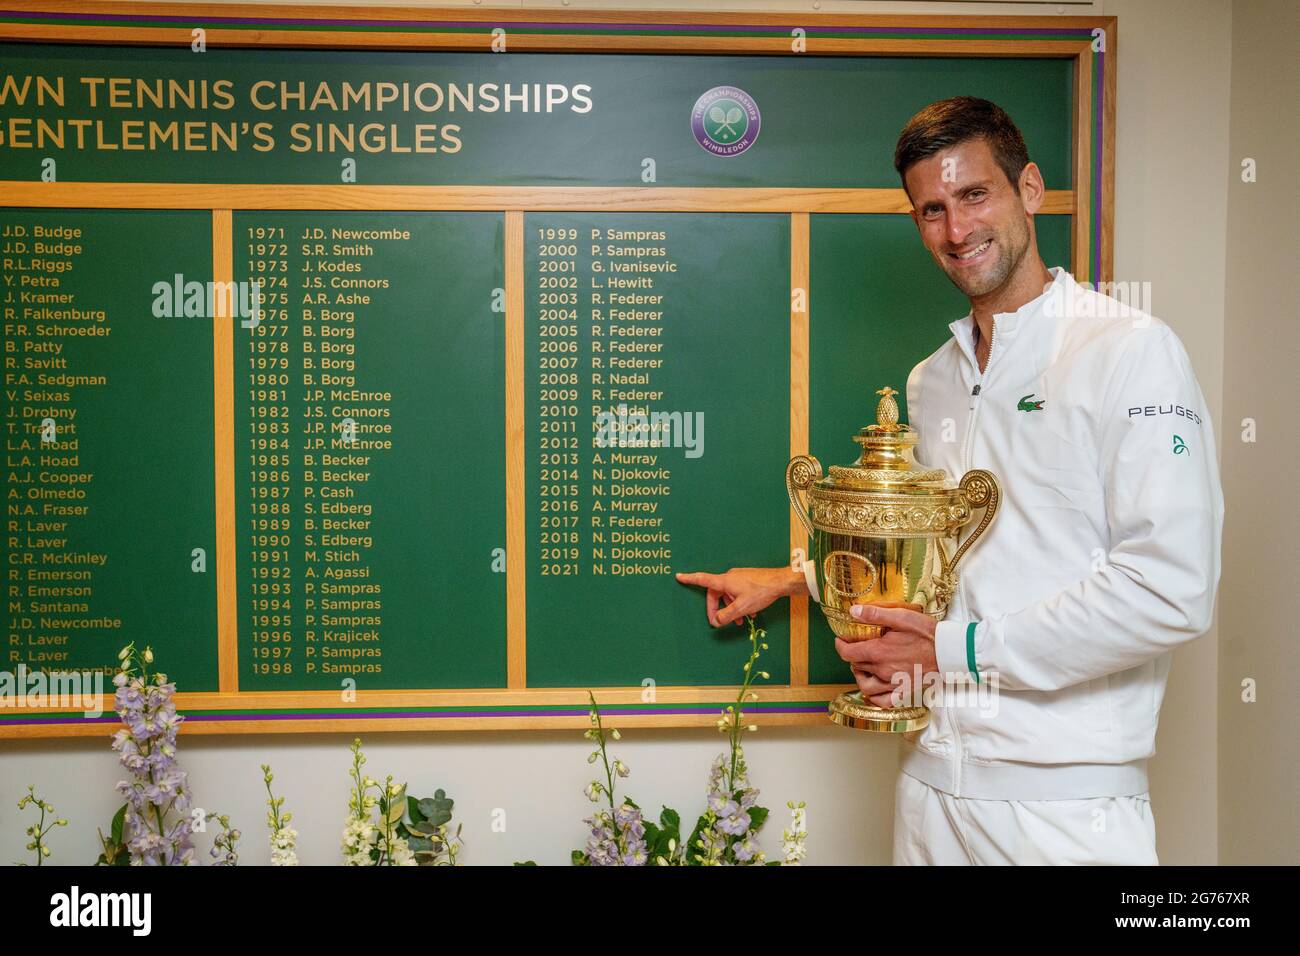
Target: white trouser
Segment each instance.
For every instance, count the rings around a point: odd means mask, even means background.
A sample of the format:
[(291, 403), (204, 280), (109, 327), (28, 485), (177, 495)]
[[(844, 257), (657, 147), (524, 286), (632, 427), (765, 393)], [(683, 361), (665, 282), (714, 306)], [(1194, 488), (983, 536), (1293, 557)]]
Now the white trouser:
[(904, 773), (900, 773), (896, 791), (893, 861), (895, 865), (1156, 865), (1155, 828), (1149, 794), (1084, 799), (1015, 801), (957, 798)]

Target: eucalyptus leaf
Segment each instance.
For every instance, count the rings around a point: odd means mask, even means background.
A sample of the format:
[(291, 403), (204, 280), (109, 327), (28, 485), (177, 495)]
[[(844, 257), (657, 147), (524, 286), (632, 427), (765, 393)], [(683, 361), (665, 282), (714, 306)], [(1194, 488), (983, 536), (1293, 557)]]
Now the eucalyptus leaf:
[(419, 809), (424, 818), (429, 822), (435, 825), (442, 825), (450, 822), (453, 814), (454, 801), (447, 797), (444, 790), (438, 788), (432, 798), (425, 798), (418, 801)]
[(408, 844), (411, 850), (417, 854), (424, 852), (433, 853), (435, 848), (434, 842), (429, 838), (421, 836), (413, 836), (408, 839)]

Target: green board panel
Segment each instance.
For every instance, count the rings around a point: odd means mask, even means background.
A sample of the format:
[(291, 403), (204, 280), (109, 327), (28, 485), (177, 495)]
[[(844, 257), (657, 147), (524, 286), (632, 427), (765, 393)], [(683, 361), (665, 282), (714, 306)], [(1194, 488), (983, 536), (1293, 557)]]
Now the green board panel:
[(237, 569), (241, 690), (337, 689), (349, 678), (361, 689), (500, 687), (505, 685), (504, 317), (500, 310), (505, 229), (500, 213), (235, 213), (233, 234), (235, 279), (260, 282), (264, 303), (261, 323), (241, 321), (235, 328), (234, 376)]
[(0, 209), (0, 315), (3, 319), (5, 380), (2, 411), (6, 442), (4, 562), (8, 619), (3, 668), (53, 671), (116, 670), (117, 652), (129, 642), (153, 646), (167, 663), (167, 672), (192, 691), (217, 689), (213, 407), (213, 332), (210, 318), (167, 315), (173, 296), (155, 291), (156, 282), (172, 288), (175, 277), (206, 284), (211, 278), (210, 218), (207, 213)]
[[(891, 162), (894, 139), (910, 115), (930, 102), (959, 93), (987, 97), (1002, 105), (1018, 123), (1050, 189), (1071, 186), (1072, 60), (1061, 58), (937, 58), (601, 54), (591, 55), (210, 49), (200, 56), (183, 49), (0, 44), (0, 164), (0, 179), (36, 180), (47, 156), (56, 160), (62, 181), (338, 183), (344, 157), (356, 158), (356, 182), (370, 184), (643, 185), (647, 159), (654, 162), (654, 186), (897, 187)], [(752, 96), (760, 117), (758, 138), (742, 155), (718, 157), (700, 147), (692, 136), (692, 109), (702, 93), (727, 84)], [(64, 136), (61, 146), (33, 121), (38, 117)], [(165, 81), (174, 79), (190, 99), (179, 101)]]
[[(810, 451), (825, 467), (851, 463), (861, 450), (850, 439), (865, 425), (875, 421), (876, 389), (888, 384), (903, 393), (910, 370), (952, 336), (948, 324), (969, 313), (969, 302), (940, 270), (922, 244), (912, 219), (903, 215), (815, 215), (810, 218)], [(834, 650), (834, 636), (815, 605), (810, 606), (810, 682), (837, 683), (849, 680), (847, 667)], [(1048, 266), (1068, 265), (1070, 217), (1054, 215), (1035, 217), (1040, 252)], [(907, 421), (905, 396), (900, 396), (900, 410)]]
[[(741, 628), (714, 631), (706, 621), (703, 592), (676, 584), (671, 572), (784, 561), (789, 548), (781, 477), (789, 446), (789, 218), (781, 215), (673, 214), (526, 215), (525, 220), (525, 347), (528, 685), (559, 686), (735, 683)], [(763, 664), (777, 684), (789, 680), (788, 609), (783, 601), (764, 616), (770, 650)], [(631, 415), (679, 414), (666, 431), (637, 431)], [(597, 431), (601, 412), (616, 412), (618, 427)]]

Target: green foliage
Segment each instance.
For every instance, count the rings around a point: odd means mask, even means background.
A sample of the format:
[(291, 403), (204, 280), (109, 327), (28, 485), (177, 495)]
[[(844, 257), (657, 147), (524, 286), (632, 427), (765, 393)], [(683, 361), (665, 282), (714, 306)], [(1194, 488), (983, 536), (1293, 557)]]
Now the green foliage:
[[(750, 786), (741, 739), (743, 733), (756, 731), (758, 726), (745, 724), (744, 704), (759, 697), (751, 688), (756, 679), (769, 679), (769, 674), (756, 666), (768, 647), (754, 617), (748, 620), (750, 653), (743, 667), (743, 678), (734, 703), (722, 711), (716, 727), (728, 736), (729, 751), (717, 758), (710, 773), (707, 810), (699, 816), (686, 842), (681, 841), (681, 818), (673, 808), (663, 807), (657, 824), (644, 818), (634, 801), (614, 796), (617, 778), (629, 775), (628, 767), (609, 755), (608, 742), (619, 740), (618, 730), (605, 730), (597, 701), (591, 696), (591, 726), (583, 735), (597, 744), (587, 761), (603, 765), (605, 781), (594, 780), (585, 791), (593, 803), (605, 797), (609, 805), (585, 820), (593, 831), (585, 850), (572, 850), (571, 858), (573, 865), (658, 865), (665, 866), (728, 865), (760, 865), (767, 862), (754, 839), (770, 817), (769, 809), (756, 805), (758, 790)], [(802, 839), (786, 832), (782, 844), (788, 862), (802, 857)], [(643, 830), (644, 853), (640, 852), (636, 835), (638, 826)]]
[(463, 844), (461, 837), (461, 825), (457, 824), (453, 831), (450, 826), (453, 817), (454, 801), (441, 789), (437, 789), (432, 797), (424, 798), (405, 797), (405, 819), (398, 823), (396, 835), (407, 840), (419, 866), (455, 865), (456, 856)]
[(712, 827), (712, 818), (707, 812), (700, 815), (689, 838), (685, 852), (685, 860), (684, 865), (697, 866), (704, 864), (701, 854), (702, 835)]
[(123, 841), (123, 832), (125, 824), (125, 818), (128, 807), (124, 804), (112, 818), (109, 837), (105, 837), (101, 830), (97, 830), (102, 847), (102, 851), (95, 865), (114, 866), (130, 866), (130, 854)]
[(652, 863), (662, 859), (666, 861), (673, 859), (681, 846), (680, 827), (680, 816), (677, 811), (667, 807), (662, 807), (658, 825), (650, 821), (645, 821), (645, 839), (648, 856)]
[(454, 801), (447, 797), (443, 789), (438, 789), (432, 798), (425, 798), (414, 802), (417, 808), (421, 818), (435, 826), (445, 825), (450, 822), (453, 814)]
[[(32, 839), (24, 847), (34, 854), (35, 866), (40, 867), (51, 854), (51, 850), (46, 841), (48, 834), (56, 827), (67, 826), (68, 820), (56, 817), (47, 824), (46, 817), (54, 815), (54, 807), (38, 796), (33, 785), (29, 785), (27, 794), (16, 804), (20, 811), (24, 810), (30, 805), (34, 805), (38, 811), (38, 822), (26, 828), (26, 835)], [(15, 865), (24, 866), (29, 865), (20, 863)]]

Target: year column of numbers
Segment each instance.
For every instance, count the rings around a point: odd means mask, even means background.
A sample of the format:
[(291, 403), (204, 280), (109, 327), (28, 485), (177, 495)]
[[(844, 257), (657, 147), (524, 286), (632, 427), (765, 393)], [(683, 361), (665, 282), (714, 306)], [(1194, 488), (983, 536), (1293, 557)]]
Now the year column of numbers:
[(579, 455), (579, 351), (578, 318), (579, 288), (577, 248), (578, 231), (570, 228), (541, 228), (537, 229), (538, 360), (538, 486), (540, 569), (542, 576), (571, 576), (579, 574)]
[(245, 437), (249, 513), (244, 516), (249, 573), (249, 597), (252, 673), (259, 675), (293, 674), (294, 586), (290, 556), (294, 531), (291, 501), (290, 418), (289, 393), (291, 370), (288, 243), (282, 226), (259, 226), (246, 229), (247, 276), (260, 286), (260, 320), (249, 331), (244, 396), (248, 409), (248, 433)]

